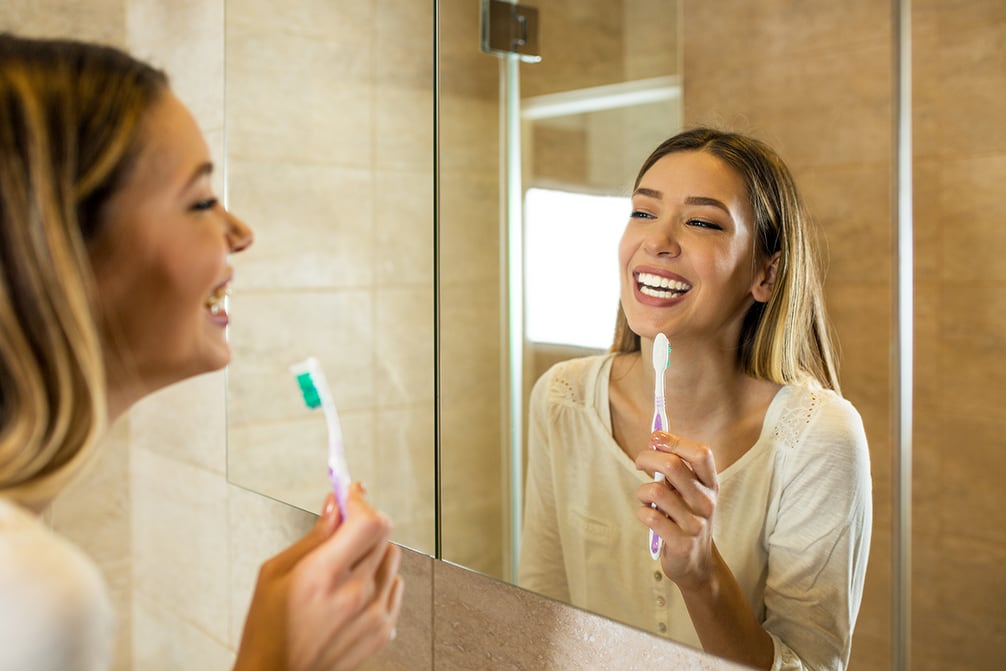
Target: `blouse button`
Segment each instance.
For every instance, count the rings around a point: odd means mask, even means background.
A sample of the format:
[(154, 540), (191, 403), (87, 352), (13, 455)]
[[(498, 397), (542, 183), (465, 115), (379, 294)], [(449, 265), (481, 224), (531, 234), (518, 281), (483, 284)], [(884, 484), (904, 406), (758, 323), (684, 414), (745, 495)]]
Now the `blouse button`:
[(666, 599), (662, 596), (658, 596), (656, 600), (656, 602), (659, 607), (663, 607), (666, 603)]
[(662, 579), (663, 575), (661, 571), (655, 571), (654, 574), (654, 580), (659, 583)]
[(659, 622), (657, 626), (658, 629), (660, 633), (666, 633), (667, 629), (667, 627), (665, 623), (661, 622)]

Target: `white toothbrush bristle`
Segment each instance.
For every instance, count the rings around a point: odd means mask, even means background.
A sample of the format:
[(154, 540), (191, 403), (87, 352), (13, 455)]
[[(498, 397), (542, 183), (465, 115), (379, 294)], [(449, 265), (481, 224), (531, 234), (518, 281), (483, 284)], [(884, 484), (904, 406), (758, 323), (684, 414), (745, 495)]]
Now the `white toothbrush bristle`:
[(653, 368), (655, 372), (662, 372), (668, 367), (670, 349), (667, 337), (662, 333), (658, 333), (654, 340), (652, 355)]

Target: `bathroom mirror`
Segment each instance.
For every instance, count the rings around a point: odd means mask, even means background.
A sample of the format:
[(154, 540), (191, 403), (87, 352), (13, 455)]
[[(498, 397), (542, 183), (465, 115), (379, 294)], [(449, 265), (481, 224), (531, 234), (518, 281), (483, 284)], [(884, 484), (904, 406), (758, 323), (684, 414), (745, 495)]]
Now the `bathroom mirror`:
[[(1004, 175), (1006, 95), (1001, 2), (972, 0), (949, 7), (917, 2), (910, 15), (913, 106), (909, 119), (895, 119), (897, 31), (891, 3), (628, 0), (552, 0), (538, 5), (540, 63), (518, 61), (480, 50), (480, 3), (476, 0), (375, 4), (340, 2), (276, 11), (266, 2), (227, 0), (227, 175), (229, 205), (257, 229), (257, 245), (238, 257), (231, 338), (238, 355), (228, 375), (228, 476), (233, 482), (313, 511), (326, 491), (324, 421), (301, 404), (287, 367), (308, 354), (319, 357), (331, 382), (355, 476), (366, 481), (376, 501), (395, 517), (398, 542), (502, 580), (512, 581), (519, 528), (525, 398), (536, 377), (554, 361), (604, 349), (603, 338), (579, 337), (588, 326), (545, 336), (533, 314), (557, 312), (540, 292), (523, 301), (535, 271), (570, 254), (568, 246), (550, 250), (524, 213), (553, 203), (601, 211), (627, 194), (639, 163), (657, 141), (682, 126), (704, 123), (747, 131), (775, 145), (790, 166), (829, 247), (828, 306), (838, 333), (843, 394), (861, 411), (870, 444), (874, 484), (874, 529), (867, 583), (853, 647), (854, 669), (891, 669), (895, 584), (916, 581), (911, 651), (932, 668), (978, 668), (1002, 654), (1002, 589), (987, 582), (1006, 555), (1001, 474), (1006, 420), (1001, 409), (1004, 281), (996, 261), (1006, 250), (996, 213)], [(913, 568), (893, 564), (892, 464), (896, 448), (892, 396), (915, 394)], [(903, 386), (895, 371), (895, 210), (915, 204), (915, 379)], [(894, 178), (898, 132), (914, 140), (914, 200)], [(592, 238), (612, 231), (583, 224)]]
[[(615, 245), (629, 214), (627, 198), (640, 163), (658, 143), (684, 126), (704, 124), (743, 130), (767, 141), (787, 160), (831, 251), (826, 297), (839, 339), (843, 391), (863, 415), (874, 461), (876, 525), (867, 588), (854, 650), (857, 668), (887, 668), (890, 646), (890, 496), (893, 284), (893, 47), (891, 6), (883, 3), (696, 3), (649, 0), (561, 0), (538, 4), (540, 63), (481, 53), (470, 33), (479, 29), (479, 2), (441, 2), (439, 254), (442, 507), (440, 521), (442, 558), (513, 582), (520, 528), (527, 401), (532, 383), (556, 360), (602, 351), (610, 346), (617, 300)], [(597, 316), (601, 323), (577, 320)]]
[(228, 477), (231, 482), (317, 513), (328, 490), (326, 423), (321, 411), (307, 409), (288, 367), (312, 355), (320, 362), (337, 409), (351, 475), (366, 484), (371, 501), (395, 519), (394, 541), (430, 555), (435, 552), (433, 196), (433, 3), (297, 3), (277, 12), (274, 3), (251, 0), (226, 0), (226, 176), (228, 205), (255, 229), (255, 245), (236, 258), (229, 335), (235, 355), (228, 372)]

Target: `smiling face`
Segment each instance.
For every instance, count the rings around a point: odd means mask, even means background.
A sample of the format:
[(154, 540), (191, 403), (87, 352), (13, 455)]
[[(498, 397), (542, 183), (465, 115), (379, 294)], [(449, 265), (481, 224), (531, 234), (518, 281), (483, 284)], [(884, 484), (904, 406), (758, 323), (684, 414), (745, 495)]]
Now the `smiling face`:
[(105, 350), (110, 396), (125, 395), (129, 403), (143, 394), (185, 378), (224, 367), (230, 360), (230, 349), (226, 339), (228, 317), (223, 300), (233, 273), (227, 256), (248, 246), (252, 239), (250, 228), (224, 210), (212, 193), (210, 152), (193, 117), (179, 100), (167, 91), (149, 112), (141, 131), (141, 149), (121, 188), (109, 198), (101, 227), (89, 247), (98, 296), (100, 326)]
[(697, 338), (729, 348), (736, 347), (744, 314), (755, 300), (766, 301), (771, 289), (771, 272), (768, 263), (755, 264), (754, 243), (754, 216), (741, 175), (711, 153), (696, 151), (671, 153), (658, 160), (641, 178), (632, 198), (632, 214), (620, 241), (621, 304), (631, 330), (649, 340), (662, 331), (674, 344), (684, 338)]

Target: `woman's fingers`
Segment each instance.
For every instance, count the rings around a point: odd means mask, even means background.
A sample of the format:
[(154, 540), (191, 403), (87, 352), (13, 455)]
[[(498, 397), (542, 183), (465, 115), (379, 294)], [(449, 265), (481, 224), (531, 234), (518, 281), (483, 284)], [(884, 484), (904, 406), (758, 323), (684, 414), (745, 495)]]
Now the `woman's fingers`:
[(706, 445), (693, 441), (662, 431), (655, 431), (651, 434), (649, 447), (654, 451), (672, 454), (683, 460), (705, 486), (712, 488), (717, 486), (717, 476), (714, 456), (712, 450)]
[[(646, 518), (660, 522), (669, 520), (687, 535), (696, 535), (702, 532), (713, 512), (714, 504), (707, 498), (696, 496), (702, 503), (698, 506), (692, 505), (678, 490), (668, 487), (666, 483), (648, 483), (641, 486), (637, 492), (637, 497), (643, 505), (639, 510), (642, 518), (644, 512)], [(651, 527), (658, 533), (658, 529)]]
[(383, 555), (383, 548), (389, 540), (392, 526), (388, 517), (369, 506), (363, 498), (362, 489), (355, 482), (347, 499), (346, 519), (339, 525), (339, 531), (314, 549), (304, 561), (311, 564), (322, 564), (324, 571), (334, 579), (338, 579), (345, 573), (358, 568), (365, 573), (373, 573)]
[(401, 609), (404, 583), (398, 573), (401, 557), (401, 549), (390, 543), (384, 552), (377, 570), (372, 576), (355, 575), (352, 580), (357, 586), (350, 585), (348, 580), (344, 588), (358, 590), (358, 584), (364, 581), (370, 582), (369, 592), (374, 596), (342, 624), (339, 638), (325, 652), (333, 668), (352, 668), (377, 651), (392, 639)]

